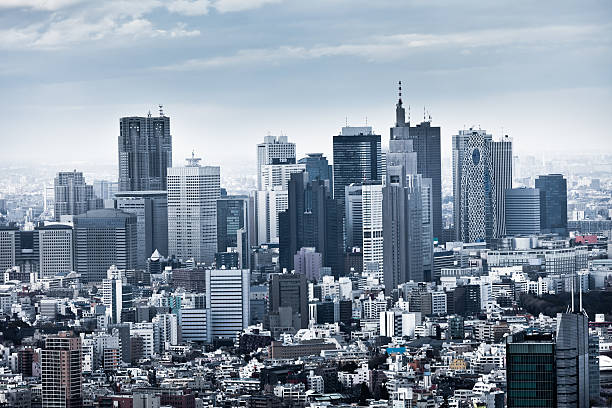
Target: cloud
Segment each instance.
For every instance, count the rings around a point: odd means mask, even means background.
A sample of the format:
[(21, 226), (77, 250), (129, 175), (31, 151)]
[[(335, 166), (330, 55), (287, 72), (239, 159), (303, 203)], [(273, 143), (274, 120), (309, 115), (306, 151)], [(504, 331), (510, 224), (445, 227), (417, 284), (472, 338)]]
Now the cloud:
[(547, 26), (527, 28), (501, 29), (493, 29), (446, 34), (431, 34), (409, 33), (371, 37), (362, 42), (336, 45), (320, 45), (309, 47), (284, 46), (273, 48), (243, 49), (231, 55), (199, 59), (194, 59), (158, 68), (162, 70), (183, 71), (205, 69), (236, 65), (257, 63), (267, 65), (281, 63), (286, 60), (305, 59), (314, 59), (326, 57), (348, 56), (361, 57), (369, 61), (390, 61), (400, 59), (413, 51), (447, 48), (457, 49), (462, 54), (469, 55), (473, 49), (485, 47), (504, 47), (508, 46), (525, 47), (551, 46), (569, 43), (581, 43), (582, 47), (589, 44), (610, 44), (611, 25), (577, 25), (575, 26)]
[(218, 0), (214, 2), (214, 8), (221, 13), (231, 12), (235, 12), (253, 9), (261, 7), (267, 4), (281, 3), (284, 0)]
[(54, 11), (70, 6), (74, 5), (83, 1), (84, 0), (0, 0), (0, 9), (5, 8), (11, 8), (32, 9), (39, 10)]
[(211, 5), (209, 0), (174, 0), (165, 6), (168, 11), (179, 14), (189, 16), (196, 16), (203, 15), (207, 14)]

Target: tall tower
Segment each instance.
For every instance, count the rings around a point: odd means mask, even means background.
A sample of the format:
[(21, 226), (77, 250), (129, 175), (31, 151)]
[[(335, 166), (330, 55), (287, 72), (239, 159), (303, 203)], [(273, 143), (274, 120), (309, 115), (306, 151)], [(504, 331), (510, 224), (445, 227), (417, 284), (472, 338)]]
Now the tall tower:
[(512, 173), (513, 169), (512, 150), (512, 140), (508, 135), (504, 135), (501, 139), (492, 141), (491, 146), (491, 160), (493, 168), (493, 187), (495, 198), (496, 207), (495, 216), (495, 224), (496, 238), (506, 235), (505, 216), (505, 195), (507, 190), (512, 189)]
[(399, 85), (399, 98), (396, 107), (396, 122), (395, 127), (391, 128), (391, 137), (400, 135), (413, 141), (413, 148), (417, 155), (417, 173), (422, 175), (422, 178), (431, 178), (431, 222), (433, 230), (433, 236), (440, 239), (442, 235), (441, 173), (441, 160), (440, 127), (435, 126), (431, 126), (431, 116), (423, 118), (421, 123), (411, 126), (410, 117), (406, 121), (402, 98), (402, 85), (400, 80)]
[(288, 142), (288, 136), (264, 136), (264, 142), (257, 145), (257, 186), (258, 190), (262, 190), (262, 175), (261, 177), (262, 166), (266, 165), (281, 164), (296, 164), (296, 147), (295, 143)]
[(81, 357), (82, 351), (80, 338), (72, 336), (65, 332), (61, 332), (57, 335), (48, 337), (45, 342), (45, 346), (41, 351), (42, 402), (42, 408), (81, 408), (83, 404), (82, 391), (82, 382)]
[(94, 194), (92, 185), (87, 185), (82, 173), (75, 170), (71, 172), (59, 172), (55, 178), (54, 183), (55, 197), (54, 202), (54, 210), (55, 220), (59, 222), (62, 215), (77, 215), (82, 214), (92, 209), (102, 208), (102, 202), (96, 198)]
[(217, 251), (217, 201), (220, 197), (220, 168), (216, 166), (199, 166), (200, 159), (191, 156), (186, 167), (175, 167), (168, 169), (168, 240), (169, 254), (185, 261), (192, 258), (197, 262), (203, 262), (210, 265), (214, 262), (214, 256)]
[(548, 175), (542, 175), (537, 178), (535, 182), (535, 187), (540, 190), (541, 220), (541, 226), (542, 232), (549, 232), (561, 234), (563, 236), (567, 236), (567, 180), (560, 174), (550, 174)]
[(147, 117), (124, 117), (120, 119), (120, 133), (118, 139), (119, 173), (119, 191), (136, 191), (165, 190), (167, 185), (167, 168), (172, 167), (172, 140), (170, 132), (170, 118), (164, 115), (160, 105), (160, 112), (159, 117), (152, 117), (150, 113)]
[(342, 216), (344, 216), (345, 210), (345, 187), (353, 183), (359, 183), (365, 181), (382, 181), (381, 142), (381, 136), (373, 133), (371, 127), (347, 127), (342, 128), (341, 134), (337, 135), (333, 137), (333, 196), (339, 203)]

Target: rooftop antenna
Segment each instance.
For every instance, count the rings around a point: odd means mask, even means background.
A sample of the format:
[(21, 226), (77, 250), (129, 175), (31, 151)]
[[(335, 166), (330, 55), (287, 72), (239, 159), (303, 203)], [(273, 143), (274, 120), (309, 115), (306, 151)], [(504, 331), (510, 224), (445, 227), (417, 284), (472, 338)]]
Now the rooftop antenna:
[(582, 280), (581, 276), (583, 276), (579, 273), (578, 272), (579, 282), (579, 312), (581, 312), (583, 311), (582, 300)]
[(398, 101), (401, 106), (402, 102), (402, 84), (401, 80), (397, 83), (399, 84), (399, 88)]
[(159, 116), (162, 117), (164, 116), (163, 109), (163, 105), (161, 104), (157, 106), (159, 106)]
[(408, 107), (408, 121), (410, 124), (410, 118), (411, 120), (410, 115), (411, 115), (410, 110), (410, 104)]
[(348, 127), (348, 118), (349, 117), (345, 116), (345, 126)]
[(149, 119), (151, 116), (151, 112), (149, 109), (148, 114)]
[(426, 109), (424, 105), (423, 110), (423, 121), (426, 121)]
[(196, 158), (195, 156), (195, 152), (193, 149), (192, 152), (191, 158), (188, 158), (186, 159), (187, 163), (187, 167), (198, 167), (200, 166), (199, 163), (202, 159), (200, 158)]
[(368, 124), (368, 119), (366, 115), (365, 117), (365, 124), (366, 128)]

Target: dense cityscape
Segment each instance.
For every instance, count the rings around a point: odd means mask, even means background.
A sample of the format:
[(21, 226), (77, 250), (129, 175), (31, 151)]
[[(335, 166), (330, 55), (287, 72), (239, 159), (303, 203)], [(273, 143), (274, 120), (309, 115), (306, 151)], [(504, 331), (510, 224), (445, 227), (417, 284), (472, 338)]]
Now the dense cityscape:
[(0, 269), (4, 270), (0, 294), (1, 369), (0, 407), (116, 407), (120, 408), (281, 407), (571, 407), (610, 406), (612, 399), (612, 156), (601, 156), (598, 167), (560, 161), (552, 163), (513, 153), (513, 137), (473, 127), (457, 130), (452, 139), (449, 179), (444, 177), (440, 129), (429, 115), (413, 122), (404, 103), (400, 81), (387, 145), (371, 126), (343, 126), (336, 136), (331, 129), (332, 158), (316, 152), (297, 157), (295, 140), (286, 135), (266, 135), (252, 147), (257, 166), (253, 174), (223, 175), (221, 167), (208, 165), (193, 152), (184, 163), (173, 163), (171, 121), (161, 105), (157, 114), (119, 118), (117, 167), (87, 170), (103, 177), (89, 180), (80, 169), (28, 170), (6, 166), (0, 186)]

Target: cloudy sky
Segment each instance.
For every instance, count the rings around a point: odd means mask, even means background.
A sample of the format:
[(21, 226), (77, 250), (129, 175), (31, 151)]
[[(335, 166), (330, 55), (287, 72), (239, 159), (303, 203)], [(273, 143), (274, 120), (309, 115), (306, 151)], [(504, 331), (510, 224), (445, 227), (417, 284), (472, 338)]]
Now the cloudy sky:
[(498, 136), (502, 131), (513, 136), (517, 153), (565, 151), (612, 151), (612, 1), (594, 1), (382, 0), (0, 0), (0, 112), (0, 159), (7, 161), (56, 163), (82, 161), (115, 164), (119, 116), (155, 114), (159, 103), (171, 118), (176, 165), (193, 149), (208, 163), (231, 166), (255, 164), (255, 144), (267, 134), (286, 134), (298, 144), (298, 152), (331, 152), (331, 138), (347, 120), (350, 125), (370, 125), (387, 140), (394, 116), (397, 80), (405, 82), (404, 102), (411, 105), (413, 121), (422, 119), (424, 105), (443, 131), (443, 156), (450, 156), (450, 135), (462, 127), (481, 126)]

